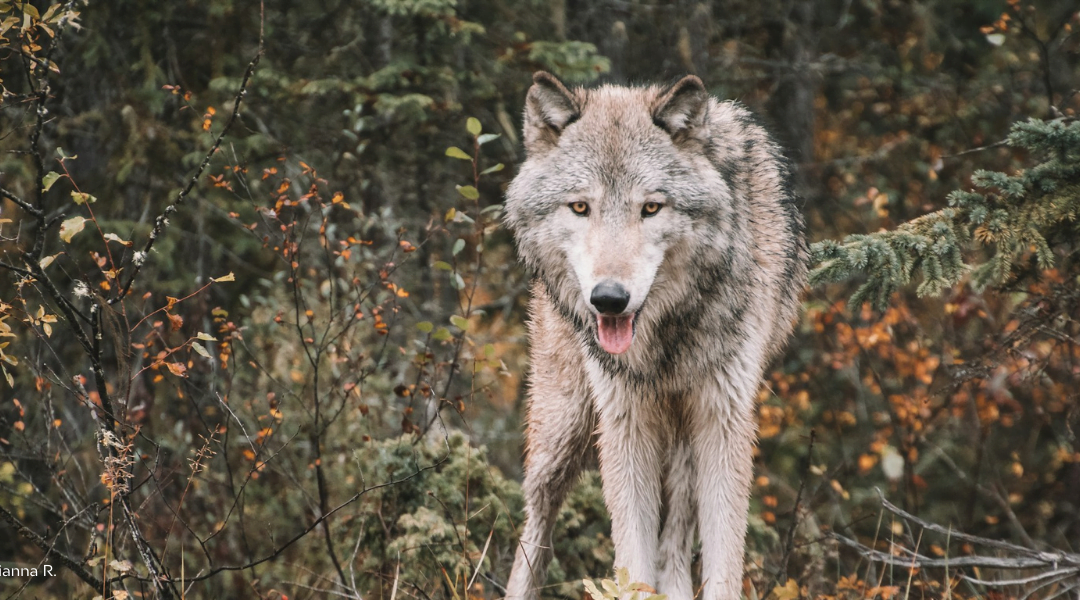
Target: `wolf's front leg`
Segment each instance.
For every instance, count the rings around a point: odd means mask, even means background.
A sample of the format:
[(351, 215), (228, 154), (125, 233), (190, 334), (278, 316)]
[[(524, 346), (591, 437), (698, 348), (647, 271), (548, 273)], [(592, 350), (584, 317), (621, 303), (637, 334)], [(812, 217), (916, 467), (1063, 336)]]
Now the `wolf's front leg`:
[(695, 496), (695, 476), (692, 449), (688, 439), (676, 436), (670, 446), (666, 469), (663, 477), (665, 497), (666, 515), (660, 537), (660, 555), (658, 581), (658, 591), (667, 596), (668, 600), (692, 600), (694, 596), (691, 568), (691, 560), (696, 524)]
[(532, 600), (539, 597), (539, 588), (544, 584), (548, 565), (552, 557), (551, 537), (558, 512), (567, 494), (576, 481), (592, 439), (595, 422), (586, 382), (578, 364), (568, 360), (555, 360), (554, 356), (538, 351), (534, 361), (529, 406), (525, 471), (523, 490), (526, 503), (525, 512), (526, 517), (507, 588), (507, 599)]
[(692, 443), (697, 477), (696, 488), (700, 537), (702, 542), (702, 581), (704, 585), (702, 600), (736, 600), (740, 598), (744, 561), (744, 548), (753, 464), (753, 447), (756, 434), (752, 396), (745, 391), (741, 394), (725, 385), (715, 383), (706, 387), (694, 407), (696, 413), (692, 421)]
[(605, 502), (612, 519), (612, 537), (615, 548), (615, 567), (627, 567), (631, 581), (656, 586), (659, 549), (659, 525), (661, 494), (661, 460), (667, 424), (654, 399), (633, 397), (614, 384), (594, 385), (597, 400), (599, 457)]

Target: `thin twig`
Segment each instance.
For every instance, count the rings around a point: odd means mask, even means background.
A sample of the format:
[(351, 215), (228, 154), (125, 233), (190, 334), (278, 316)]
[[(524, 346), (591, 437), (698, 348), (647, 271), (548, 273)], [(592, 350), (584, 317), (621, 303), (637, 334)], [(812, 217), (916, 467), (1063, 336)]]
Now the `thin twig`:
[(206, 573), (187, 580), (188, 583), (193, 583), (211, 578), (221, 572), (246, 570), (277, 558), (288, 548), (318, 527), (326, 520), (341, 510), (355, 502), (368, 493), (383, 488), (395, 486), (410, 480), (429, 470), (435, 469), (445, 463), (450, 458), (448, 453), (431, 465), (419, 468), (414, 472), (405, 477), (369, 487), (362, 490), (315, 520), (270, 553), (260, 558), (243, 565), (230, 565), (217, 567)]
[(811, 465), (813, 464), (812, 454), (816, 436), (815, 429), (810, 429), (806, 461), (803, 476), (800, 480), (800, 484), (796, 496), (794, 507), (792, 511), (792, 523), (787, 532), (784, 550), (781, 561), (780, 569), (778, 570), (774, 586), (779, 584), (786, 574), (790, 557), (794, 549), (794, 540), (795, 532), (799, 524), (799, 516), (802, 498), (806, 481), (809, 477)]
[(79, 563), (65, 554), (57, 550), (43, 538), (30, 529), (4, 507), (0, 505), (0, 516), (12, 526), (19, 534), (28, 539), (45, 552), (47, 557), (57, 560), (61, 564), (97, 591), (103, 589), (103, 582), (90, 573)]
[(261, 13), (260, 34), (258, 50), (247, 67), (234, 100), (233, 110), (221, 131), (184, 188), (154, 221), (154, 225), (142, 250), (144, 257), (142, 261), (132, 263), (133, 267), (130, 275), (115, 297), (109, 300), (109, 304), (114, 304), (124, 299), (130, 291), (132, 285), (155, 243), (168, 225), (168, 218), (176, 212), (179, 206), (183, 204), (201, 177), (225, 137), (239, 117), (241, 105), (251, 78), (264, 53), (263, 25), (264, 17), (264, 8), (261, 3)]

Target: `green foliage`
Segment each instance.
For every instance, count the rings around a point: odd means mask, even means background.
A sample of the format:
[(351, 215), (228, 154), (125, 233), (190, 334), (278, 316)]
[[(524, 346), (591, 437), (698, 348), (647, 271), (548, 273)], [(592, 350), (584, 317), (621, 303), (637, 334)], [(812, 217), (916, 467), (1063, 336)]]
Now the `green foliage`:
[[(367, 486), (396, 482), (370, 491), (361, 502), (360, 532), (344, 534), (350, 540), (358, 535), (361, 569), (374, 575), (365, 580), (367, 589), (390, 585), (396, 572), (402, 580), (424, 587), (430, 595), (459, 593), (478, 569), (482, 574), (508, 569), (522, 516), (523, 500), (519, 484), (509, 480), (488, 463), (488, 450), (470, 446), (462, 434), (453, 434), (444, 440), (434, 439), (417, 442), (411, 435), (366, 443), (353, 454), (355, 462)], [(610, 572), (613, 559), (609, 520), (603, 500), (598, 472), (586, 472), (559, 512), (554, 542), (555, 556), (547, 579), (555, 592), (569, 597), (580, 593), (577, 582), (596, 573)], [(444, 589), (443, 571), (454, 585)]]
[(611, 572), (614, 557), (613, 546), (610, 536), (610, 519), (604, 503), (599, 472), (589, 471), (584, 473), (580, 482), (571, 492), (559, 512), (554, 541), (554, 557), (548, 573), (548, 584), (554, 586), (553, 591), (565, 597), (574, 597), (581, 593), (576, 583), (583, 578)]
[(372, 5), (394, 16), (420, 17), (440, 17), (453, 16), (458, 2), (454, 0), (373, 0)]
[[(359, 539), (361, 571), (380, 575), (367, 580), (374, 587), (391, 583), (398, 564), (402, 581), (424, 586), (436, 582), (440, 587), (427, 590), (436, 594), (445, 582), (439, 573), (445, 572), (456, 590), (464, 594), (464, 586), (477, 570), (490, 572), (499, 548), (511, 547), (522, 506), (521, 488), (488, 465), (486, 449), (471, 447), (460, 433), (443, 440), (434, 439), (419, 442), (408, 436), (367, 443), (355, 452), (355, 462), (368, 485), (386, 482), (399, 482), (373, 491), (363, 498), (361, 527)], [(489, 551), (478, 564), (485, 545)]]
[[(1017, 174), (978, 170), (971, 181), (980, 191), (956, 191), (949, 195), (949, 206), (909, 221), (892, 230), (869, 234), (849, 235), (839, 242), (827, 240), (812, 245), (811, 285), (820, 285), (864, 275), (865, 281), (848, 299), (853, 310), (867, 300), (882, 311), (893, 293), (915, 278), (922, 278), (917, 290), (918, 296), (937, 295), (959, 282), (969, 270), (976, 290), (1009, 281), (1018, 269), (1032, 262), (1039, 269), (1050, 269), (1055, 263), (1051, 244), (1072, 239), (1080, 212), (1080, 121), (1060, 119), (1052, 121), (1030, 120), (1014, 125), (1006, 144), (1042, 159), (1032, 167)], [(972, 240), (991, 250), (967, 262), (963, 257)]]
[(610, 70), (610, 60), (598, 54), (596, 46), (590, 43), (573, 41), (567, 42), (536, 41), (531, 44), (528, 59), (544, 69), (554, 72), (566, 79), (575, 82), (585, 82), (594, 80), (601, 74)]

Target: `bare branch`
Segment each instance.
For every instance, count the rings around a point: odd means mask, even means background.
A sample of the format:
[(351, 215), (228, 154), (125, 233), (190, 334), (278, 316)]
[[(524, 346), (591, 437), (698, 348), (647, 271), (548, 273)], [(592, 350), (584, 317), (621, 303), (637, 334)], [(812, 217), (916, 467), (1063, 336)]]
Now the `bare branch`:
[(55, 549), (53, 545), (30, 529), (4, 507), (0, 505), (0, 516), (12, 526), (19, 534), (28, 539), (45, 552), (46, 556), (57, 561), (93, 588), (99, 591), (103, 589), (103, 582), (90, 573), (80, 564), (65, 554)]
[[(176, 212), (179, 206), (183, 204), (209, 164), (213, 156), (217, 151), (225, 137), (239, 117), (241, 105), (247, 91), (247, 87), (254, 72), (264, 52), (263, 30), (261, 25), (258, 50), (248, 65), (234, 99), (233, 110), (221, 131), (182, 191), (177, 196), (173, 202), (155, 219), (153, 228), (142, 251), (148, 257), (151, 250), (168, 225), (168, 218)], [(143, 262), (133, 262), (133, 267), (130, 275), (115, 297), (108, 301), (110, 305), (123, 300), (130, 291), (131, 286), (141, 270)]]
[(971, 556), (936, 558), (932, 558), (916, 554), (909, 556), (898, 556), (872, 549), (856, 541), (841, 535), (833, 533), (832, 538), (849, 547), (854, 549), (861, 555), (871, 560), (893, 566), (908, 568), (917, 567), (922, 568), (971, 567), (992, 568), (1013, 570), (1038, 568), (1054, 565), (1040, 559), (1024, 557), (1003, 557)]
[(35, 207), (7, 189), (0, 188), (0, 196), (7, 198), (26, 211), (40, 220), (43, 215), (43, 211), (40, 209)]

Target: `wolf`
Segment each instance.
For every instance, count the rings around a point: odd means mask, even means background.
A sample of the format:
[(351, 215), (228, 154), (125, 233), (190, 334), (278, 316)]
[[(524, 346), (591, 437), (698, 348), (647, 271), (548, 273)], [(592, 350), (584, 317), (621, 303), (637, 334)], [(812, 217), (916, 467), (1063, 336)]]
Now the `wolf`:
[(611, 515), (616, 567), (627, 567), (631, 580), (651, 585), (672, 600), (690, 600), (696, 596), (690, 569), (695, 530), (701, 541), (701, 597), (707, 600), (738, 599), (742, 588), (744, 545), (756, 434), (755, 399), (767, 363), (783, 347), (792, 330), (806, 276), (807, 249), (802, 216), (789, 184), (790, 170), (779, 147), (744, 106), (711, 98), (700, 78), (690, 75), (665, 88), (606, 86), (571, 90), (551, 74), (538, 72), (527, 94), (523, 124), (526, 158), (506, 193), (505, 218), (522, 260), (535, 275), (529, 312), (530, 369), (524, 490), (527, 515), (507, 587), (507, 598), (537, 599), (552, 555), (551, 539), (557, 513), (593, 444), (597, 447), (605, 502)]

